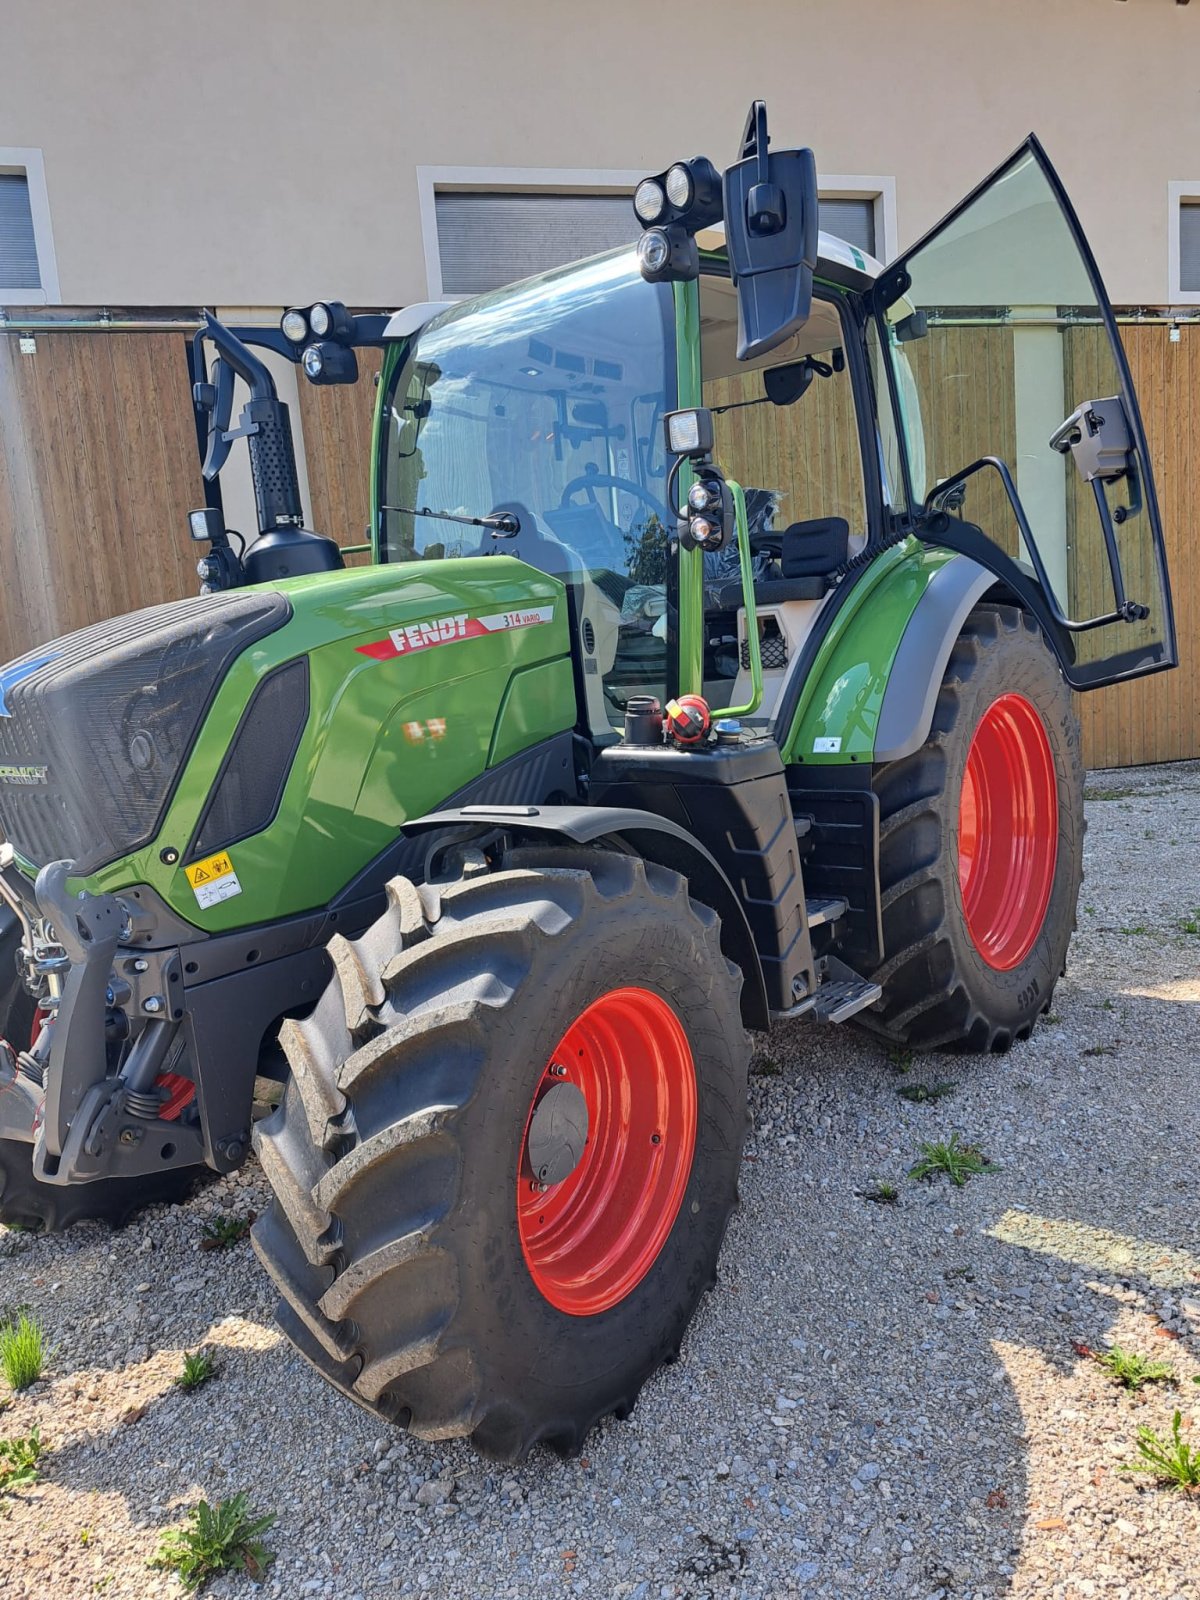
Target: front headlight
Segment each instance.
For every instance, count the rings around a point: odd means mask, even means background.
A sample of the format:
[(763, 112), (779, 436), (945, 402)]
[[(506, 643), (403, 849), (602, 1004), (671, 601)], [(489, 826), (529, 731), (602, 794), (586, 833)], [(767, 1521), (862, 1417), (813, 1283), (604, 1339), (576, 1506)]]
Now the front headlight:
[(317, 379), (321, 374), (324, 368), (324, 357), (318, 345), (310, 345), (303, 353), (302, 362), (306, 375), (311, 379)]
[(308, 319), (313, 335), (320, 340), (329, 335), (333, 321), (331, 310), (327, 304), (318, 302), (312, 306), (309, 312)]
[(308, 321), (303, 311), (296, 309), (288, 309), (281, 319), (281, 330), (286, 338), (291, 342), (298, 345), (304, 343), (309, 336), (309, 326)]
[(641, 181), (636, 188), (633, 202), (636, 215), (644, 225), (650, 225), (658, 221), (663, 215), (666, 208), (666, 196), (660, 184), (651, 177)]

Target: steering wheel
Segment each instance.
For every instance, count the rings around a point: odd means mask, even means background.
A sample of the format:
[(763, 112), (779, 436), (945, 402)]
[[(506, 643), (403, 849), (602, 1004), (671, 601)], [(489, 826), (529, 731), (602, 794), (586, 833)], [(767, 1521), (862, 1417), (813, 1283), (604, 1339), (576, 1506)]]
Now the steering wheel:
[(664, 503), (659, 501), (636, 481), (614, 475), (595, 472), (582, 474), (571, 480), (564, 486), (560, 498), (559, 507), (567, 506), (571, 498), (582, 491), (588, 491), (590, 499), (595, 500), (594, 494), (589, 492), (601, 488), (608, 488), (633, 494), (655, 513), (666, 528), (673, 529), (676, 521), (674, 514), (668, 511)]

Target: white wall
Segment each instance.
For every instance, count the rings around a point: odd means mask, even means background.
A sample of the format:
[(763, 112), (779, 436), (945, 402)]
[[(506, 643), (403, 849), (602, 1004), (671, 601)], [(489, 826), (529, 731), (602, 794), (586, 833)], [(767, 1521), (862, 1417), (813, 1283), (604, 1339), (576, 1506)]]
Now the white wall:
[(358, 305), (391, 305), (424, 298), (427, 282), (415, 168), (429, 165), (655, 169), (701, 150), (721, 164), (732, 158), (749, 100), (767, 98), (777, 144), (812, 143), (822, 172), (894, 175), (900, 242), (909, 243), (1034, 127), (1045, 139), (1090, 232), (1115, 302), (1162, 305), (1168, 296), (1168, 181), (1194, 177), (1200, 138), (1200, 8), (1158, 0), (756, 0), (751, 4), (646, 5), (645, 0), (343, 0), (335, 7), (306, 0), (207, 0), (200, 7), (134, 0), (0, 0), (0, 145), (42, 150), (63, 304), (76, 305), (288, 304), (331, 294)]

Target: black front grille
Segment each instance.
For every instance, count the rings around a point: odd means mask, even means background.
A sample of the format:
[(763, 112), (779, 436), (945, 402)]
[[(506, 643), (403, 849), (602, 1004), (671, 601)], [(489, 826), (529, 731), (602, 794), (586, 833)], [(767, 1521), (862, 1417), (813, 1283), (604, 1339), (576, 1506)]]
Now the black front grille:
[(193, 741), (219, 685), (233, 660), (252, 643), (281, 626), (292, 612), (282, 593), (222, 594), (151, 608), (49, 642), (0, 670), (0, 832), (33, 864), (71, 858), (85, 874), (146, 844), (155, 836)]

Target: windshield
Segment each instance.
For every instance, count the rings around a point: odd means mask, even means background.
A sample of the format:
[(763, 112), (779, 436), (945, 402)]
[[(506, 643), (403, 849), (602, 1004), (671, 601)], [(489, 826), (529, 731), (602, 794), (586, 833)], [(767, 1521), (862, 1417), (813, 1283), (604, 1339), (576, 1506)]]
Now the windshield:
[[(455, 307), (428, 324), (408, 346), (385, 395), (386, 442), (381, 499), (381, 559), (389, 561), (511, 554), (569, 583), (580, 633), (591, 725), (617, 722), (631, 693), (668, 693), (674, 607), (668, 607), (666, 464), (661, 418), (675, 403), (674, 319), (671, 287), (644, 283), (628, 249), (542, 276)], [(521, 531), (515, 538), (497, 538), (485, 529), (434, 519), (427, 510), (474, 517), (505, 511), (516, 515)]]

